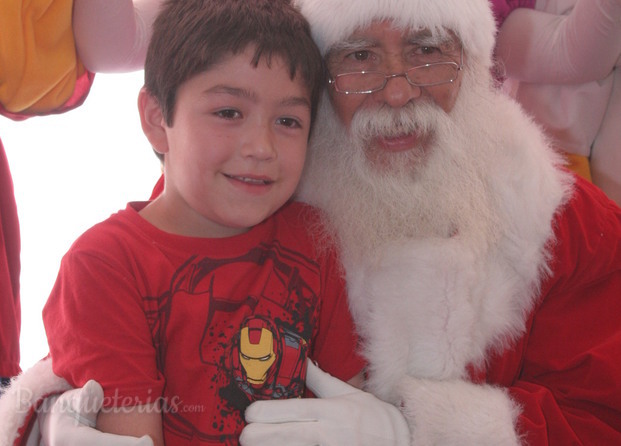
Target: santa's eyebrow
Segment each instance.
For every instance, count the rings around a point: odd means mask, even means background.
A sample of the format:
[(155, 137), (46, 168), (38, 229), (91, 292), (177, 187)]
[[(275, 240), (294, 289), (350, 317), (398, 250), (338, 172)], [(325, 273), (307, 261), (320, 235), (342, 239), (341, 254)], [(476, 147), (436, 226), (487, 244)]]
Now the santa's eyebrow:
[(422, 46), (430, 46), (439, 48), (443, 50), (452, 50), (460, 47), (460, 43), (453, 33), (444, 29), (440, 29), (432, 33), (430, 30), (425, 29), (425, 30), (414, 31), (406, 36), (404, 40), (407, 43), (411, 45)]
[(351, 51), (359, 50), (363, 48), (375, 47), (379, 45), (376, 39), (357, 37), (342, 41), (341, 41), (332, 46), (328, 52), (328, 56), (335, 54), (344, 52)]
[[(443, 50), (451, 50), (459, 47), (460, 43), (453, 33), (447, 30), (440, 29), (435, 32), (425, 29), (413, 30), (404, 37), (404, 43), (409, 45), (424, 46), (431, 46), (440, 48)], [(332, 58), (341, 54), (358, 50), (376, 48), (380, 46), (380, 42), (376, 39), (364, 37), (354, 36), (351, 38), (338, 42), (331, 47), (326, 56), (328, 61)]]

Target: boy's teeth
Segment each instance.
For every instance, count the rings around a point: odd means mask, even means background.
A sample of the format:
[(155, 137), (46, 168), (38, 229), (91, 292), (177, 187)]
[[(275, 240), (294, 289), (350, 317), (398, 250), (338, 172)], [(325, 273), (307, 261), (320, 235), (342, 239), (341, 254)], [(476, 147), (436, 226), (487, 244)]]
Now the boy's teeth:
[(244, 177), (238, 177), (238, 179), (244, 182), (252, 184), (265, 184), (268, 183), (264, 180), (250, 178)]

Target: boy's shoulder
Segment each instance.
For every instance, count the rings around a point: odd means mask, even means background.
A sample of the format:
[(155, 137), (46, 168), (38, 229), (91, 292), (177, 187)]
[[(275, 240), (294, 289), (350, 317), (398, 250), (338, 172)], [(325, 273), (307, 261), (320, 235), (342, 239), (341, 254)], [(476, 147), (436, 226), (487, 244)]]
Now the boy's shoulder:
[(317, 208), (311, 205), (301, 201), (297, 201), (292, 199), (282, 206), (278, 213), (282, 212), (287, 215), (291, 215), (301, 217), (319, 218), (320, 214), (320, 210)]
[(104, 220), (92, 226), (79, 236), (72, 244), (70, 251), (89, 249), (93, 247), (100, 251), (108, 249), (119, 243), (126, 238), (135, 238), (135, 230), (130, 229), (136, 226), (136, 221), (140, 218), (136, 210), (132, 208), (131, 202), (125, 209), (121, 209)]
[(315, 229), (321, 225), (321, 210), (303, 202), (291, 200), (279, 209), (272, 217), (278, 221), (290, 226), (299, 228), (307, 231)]
[(275, 221), (276, 232), (282, 237), (287, 237), (298, 248), (304, 247), (313, 257), (326, 259), (336, 255), (335, 250), (335, 244), (330, 234), (325, 225), (325, 220), (321, 210), (306, 203), (292, 200), (286, 204), (276, 213), (272, 217)]

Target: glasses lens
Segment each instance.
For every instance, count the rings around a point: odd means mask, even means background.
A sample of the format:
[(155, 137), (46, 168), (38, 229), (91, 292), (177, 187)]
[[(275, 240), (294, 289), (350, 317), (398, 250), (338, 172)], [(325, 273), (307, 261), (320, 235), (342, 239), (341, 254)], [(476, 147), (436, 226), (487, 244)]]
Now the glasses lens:
[(361, 93), (373, 91), (380, 89), (383, 87), (385, 80), (385, 75), (380, 72), (359, 72), (355, 73), (349, 73), (337, 75), (335, 79), (335, 84), (337, 91), (345, 93)]
[(457, 64), (450, 62), (441, 62), (443, 63), (438, 63), (415, 67), (407, 71), (406, 75), (410, 83), (420, 86), (436, 85), (451, 82), (457, 78), (458, 68)]

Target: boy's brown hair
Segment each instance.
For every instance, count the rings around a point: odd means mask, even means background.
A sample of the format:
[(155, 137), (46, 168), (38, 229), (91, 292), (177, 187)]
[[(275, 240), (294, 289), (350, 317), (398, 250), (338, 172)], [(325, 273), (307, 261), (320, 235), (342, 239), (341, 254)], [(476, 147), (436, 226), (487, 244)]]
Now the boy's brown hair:
[(256, 47), (252, 63), (256, 66), (262, 58), (269, 65), (274, 56), (282, 58), (288, 65), (292, 80), (298, 73), (305, 81), (309, 90), (311, 101), (311, 116), (314, 120), (318, 101), (325, 79), (325, 73), (321, 55), (311, 36), (309, 25), (299, 11), (287, 0), (167, 0), (163, 6), (153, 26), (153, 35), (148, 50), (145, 63), (145, 86), (147, 91), (158, 100), (166, 123), (171, 126), (173, 122), (177, 91), (181, 84), (198, 74), (208, 70), (227, 56), (240, 53), (250, 45)]

